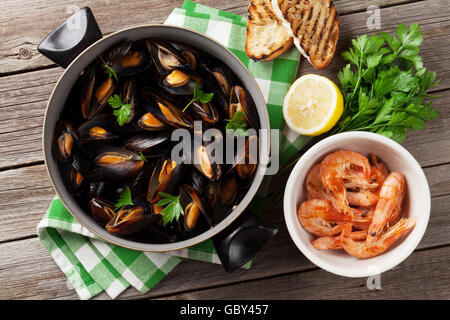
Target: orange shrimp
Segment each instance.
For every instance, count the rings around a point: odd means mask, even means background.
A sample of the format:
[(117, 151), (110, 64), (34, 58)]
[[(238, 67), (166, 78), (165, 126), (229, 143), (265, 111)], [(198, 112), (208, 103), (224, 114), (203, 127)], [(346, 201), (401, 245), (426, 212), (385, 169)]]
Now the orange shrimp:
[(322, 199), (331, 200), (331, 197), (326, 193), (321, 180), (320, 173), (320, 164), (315, 164), (310, 170), (306, 178), (305, 183), (307, 194), (307, 198), (308, 200), (315, 199)]
[(345, 182), (352, 183), (353, 180), (357, 180), (358, 184), (362, 184), (361, 180), (366, 184), (372, 184), (370, 179), (371, 175), (371, 167), (366, 157), (359, 153), (351, 151), (338, 151), (330, 154), (322, 161), (320, 171), (321, 179), (326, 191), (332, 198), (333, 205), (349, 217), (353, 217), (353, 214), (348, 203)]
[[(318, 236), (333, 236), (339, 234), (343, 227), (343, 222), (353, 222), (347, 216), (337, 211), (329, 200), (319, 199), (313, 199), (304, 202), (300, 207), (297, 214), (299, 221), (303, 227), (305, 229), (309, 232)], [(363, 218), (357, 217), (353, 221), (364, 222), (371, 221), (367, 218)]]
[(389, 174), (389, 172), (383, 161), (377, 156), (374, 154), (372, 153), (368, 155), (368, 158), (369, 162), (373, 168), (374, 167), (379, 173), (379, 177), (384, 177), (383, 181)]
[(394, 224), (401, 217), (401, 208), (405, 192), (405, 179), (403, 175), (397, 172), (393, 172), (387, 177), (382, 186), (380, 192), (379, 200), (376, 207), (371, 224), (368, 231), (369, 232), (367, 240), (366, 240), (369, 245), (376, 241), (387, 224)]
[(370, 207), (376, 205), (379, 199), (379, 197), (377, 194), (367, 190), (361, 190), (356, 192), (352, 191), (347, 191), (347, 200), (350, 205), (364, 207)]
[(416, 221), (415, 219), (402, 219), (391, 227), (371, 244), (368, 244), (367, 241), (356, 241), (351, 238), (352, 228), (352, 224), (346, 224), (344, 227), (340, 236), (340, 243), (346, 252), (358, 258), (363, 259), (374, 257), (384, 253), (392, 244), (409, 231), (414, 228)]
[[(321, 250), (332, 250), (343, 249), (343, 247), (340, 241), (340, 235), (339, 235), (335, 237), (320, 237), (311, 242), (314, 248)], [(366, 239), (367, 235), (367, 231), (355, 231), (350, 233), (350, 236), (352, 240), (359, 241), (363, 241)]]

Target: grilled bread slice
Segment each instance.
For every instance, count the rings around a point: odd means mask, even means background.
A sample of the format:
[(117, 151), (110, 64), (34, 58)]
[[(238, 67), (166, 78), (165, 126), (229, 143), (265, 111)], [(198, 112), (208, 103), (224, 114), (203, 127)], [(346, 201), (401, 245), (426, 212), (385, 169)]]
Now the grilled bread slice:
[(272, 8), (271, 0), (251, 0), (248, 9), (249, 13), (249, 17), (247, 25), (246, 43), (245, 50), (248, 57), (256, 61), (268, 61), (274, 59), (291, 48), (293, 44), (293, 40), (283, 26), (281, 20), (278, 19)]
[(294, 44), (316, 69), (322, 69), (328, 66), (332, 60), (335, 53), (339, 36), (339, 18), (332, 0), (272, 0), (273, 9), (279, 19), (281, 19), (289, 34), (294, 37)]

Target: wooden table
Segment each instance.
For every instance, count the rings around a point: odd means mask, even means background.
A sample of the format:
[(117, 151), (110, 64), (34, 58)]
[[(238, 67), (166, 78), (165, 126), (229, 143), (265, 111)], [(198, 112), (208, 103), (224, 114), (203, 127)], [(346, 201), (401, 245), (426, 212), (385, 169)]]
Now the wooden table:
[[(432, 201), (431, 217), (426, 234), (416, 251), (400, 265), (381, 275), (381, 290), (369, 290), (366, 285), (367, 278), (355, 279), (339, 277), (321, 270), (308, 261), (297, 249), (291, 240), (284, 224), (282, 209), (268, 210), (265, 215), (280, 229), (279, 235), (255, 258), (252, 269), (228, 274), (218, 265), (185, 260), (159, 284), (143, 296), (132, 288), (123, 293), (118, 299), (173, 298), (204, 299), (347, 299), (398, 299), (427, 298), (450, 299), (450, 115), (448, 106), (450, 94), (450, 13), (447, 0), (376, 0), (336, 0), (335, 4), (341, 17), (341, 32), (340, 51), (348, 47), (349, 39), (361, 34), (371, 32), (367, 27), (367, 6), (375, 4), (381, 7), (381, 31), (393, 32), (398, 22), (406, 23), (419, 22), (425, 39), (421, 51), (427, 69), (436, 71), (442, 80), (433, 92), (441, 96), (433, 103), (441, 117), (427, 124), (425, 130), (410, 133), (404, 145), (415, 157), (423, 167), (431, 187)], [(36, 237), (36, 227), (54, 195), (45, 169), (41, 147), (42, 123), (47, 100), (63, 70), (35, 51), (37, 44), (53, 29), (79, 7), (87, 5), (91, 7), (104, 34), (134, 25), (149, 23), (162, 23), (171, 11), (182, 4), (182, 0), (96, 0), (88, 1), (70, 0), (2, 0), (0, 15), (0, 256), (0, 299), (77, 299), (76, 293), (68, 287), (65, 277)], [(245, 16), (247, 12), (247, 0), (204, 0), (198, 2)], [(337, 71), (344, 65), (338, 56), (332, 64), (323, 74), (335, 80)], [(316, 72), (303, 59), (298, 73)], [(98, 299), (107, 298), (107, 294), (99, 294)]]

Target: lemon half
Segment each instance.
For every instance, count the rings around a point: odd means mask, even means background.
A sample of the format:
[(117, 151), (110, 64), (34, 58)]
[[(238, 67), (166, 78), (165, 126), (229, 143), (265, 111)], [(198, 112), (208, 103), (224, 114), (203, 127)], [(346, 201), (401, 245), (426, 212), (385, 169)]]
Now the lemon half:
[(294, 131), (303, 135), (316, 136), (326, 132), (333, 128), (341, 116), (343, 112), (344, 103), (342, 94), (334, 82), (325, 77), (313, 74), (307, 74), (297, 79), (292, 85), (284, 98), (283, 107), (283, 116), (288, 126)]

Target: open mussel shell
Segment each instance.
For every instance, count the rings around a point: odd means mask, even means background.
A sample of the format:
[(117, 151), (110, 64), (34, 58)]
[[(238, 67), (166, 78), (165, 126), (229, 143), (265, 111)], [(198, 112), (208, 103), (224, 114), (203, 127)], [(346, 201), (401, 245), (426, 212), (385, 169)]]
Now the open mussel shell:
[(195, 85), (198, 88), (202, 88), (202, 84), (203, 80), (200, 77), (189, 74), (180, 70), (174, 70), (162, 78), (160, 85), (160, 87), (169, 93), (175, 95), (193, 95), (195, 90)]
[(253, 176), (256, 171), (257, 167), (257, 157), (258, 137), (255, 135), (251, 135), (253, 136), (245, 137), (245, 143), (244, 147), (237, 147), (233, 163), (229, 169), (229, 173), (231, 170), (235, 170), (241, 180), (248, 180)]
[(189, 163), (192, 163), (197, 170), (210, 180), (217, 181), (221, 179), (222, 173), (222, 165), (216, 162), (212, 154), (213, 150), (209, 150), (207, 146), (203, 145), (196, 146), (194, 145), (193, 149), (193, 153), (188, 155), (187, 156)]
[(256, 130), (260, 128), (259, 121), (258, 113), (256, 107), (253, 102), (253, 101), (247, 92), (243, 87), (239, 86), (235, 86), (231, 88), (230, 94), (229, 111), (229, 116), (231, 120), (236, 112), (243, 112), (245, 115), (245, 119), (250, 127)]
[(120, 129), (117, 123), (116, 117), (112, 114), (106, 113), (97, 116), (85, 122), (79, 126), (78, 130), (81, 141), (83, 144), (95, 142), (102, 143), (106, 143), (118, 138), (119, 138), (120, 134)]
[(148, 39), (146, 43), (147, 48), (150, 53), (154, 63), (160, 75), (163, 77), (172, 71), (177, 69), (183, 71), (183, 70), (188, 72), (193, 70), (191, 66), (184, 56), (174, 45), (169, 42), (163, 40), (155, 39)]
[(94, 65), (87, 69), (81, 79), (80, 106), (83, 118), (90, 120), (101, 112), (106, 105), (108, 100), (114, 92), (116, 85), (116, 81), (112, 77), (108, 77), (105, 73), (97, 70), (97, 66)]
[(120, 208), (106, 225), (105, 227), (107, 231), (113, 234), (124, 236), (130, 235), (140, 231), (151, 225), (155, 225), (161, 218), (161, 215), (151, 213), (148, 206), (147, 202), (142, 198), (134, 199), (132, 205), (127, 205)]
[[(199, 209), (199, 213), (203, 214), (204, 217), (209, 224), (210, 225), (212, 225), (211, 217), (210, 216), (206, 209), (205, 205), (201, 196), (197, 190), (193, 187), (189, 185), (185, 184), (184, 186), (183, 184), (183, 190), (186, 194), (188, 197), (189, 201), (190, 209), (195, 212)], [(186, 214), (188, 210), (185, 209), (185, 220), (186, 224), (185, 227), (187, 227), (190, 231), (195, 225), (195, 223), (193, 224), (189, 222), (190, 217), (186, 217)]]
[(90, 172), (88, 177), (92, 181), (110, 180), (117, 181), (121, 181), (134, 176), (142, 169), (144, 162), (138, 154), (122, 148), (104, 145), (105, 146), (97, 146), (95, 148), (90, 149), (94, 163), (96, 167)]
[(66, 182), (66, 186), (68, 187), (70, 193), (76, 196), (80, 196), (83, 192), (83, 188), (86, 183), (86, 177), (90, 167), (89, 163), (85, 159), (80, 157), (76, 155), (73, 155), (70, 161), (63, 164), (61, 168), (63, 178)]
[(216, 124), (219, 120), (220, 119), (218, 111), (214, 104), (211, 102), (204, 103), (198, 102), (197, 101), (193, 103), (192, 104), (190, 108), (190, 113), (192, 117), (202, 121), (207, 125), (210, 126)]
[(71, 124), (62, 120), (58, 125), (55, 135), (55, 139), (53, 143), (53, 151), (58, 161), (62, 162), (66, 162), (71, 160), (72, 156), (79, 146), (80, 144), (78, 134)]
[(113, 203), (105, 199), (99, 198), (92, 198), (90, 201), (90, 208), (92, 216), (99, 221), (105, 224), (106, 224), (112, 219), (115, 214), (114, 205)]
[(164, 159), (160, 159), (157, 164), (156, 164), (151, 177), (149, 181), (147, 193), (147, 201), (152, 204), (156, 204), (162, 198), (160, 192), (171, 194), (175, 194), (179, 188), (180, 184), (183, 179), (183, 174), (185, 170), (185, 166), (183, 163), (179, 164), (169, 158)]
[(248, 210), (246, 210), (229, 226), (225, 230), (213, 237), (214, 246), (221, 262), (227, 272), (231, 272), (236, 270), (241, 267), (253, 258), (277, 233), (277, 228), (262, 219)]
[(151, 59), (149, 54), (144, 50), (136, 50), (130, 49), (121, 57), (111, 62), (111, 68), (115, 71), (118, 76), (131, 76), (146, 71), (149, 67), (151, 63)]
[(185, 114), (168, 100), (160, 96), (153, 93), (149, 90), (143, 90), (142, 95), (144, 99), (144, 109), (156, 118), (156, 119), (165, 124), (169, 127), (192, 129), (193, 127), (192, 120), (188, 118), (187, 114)]

